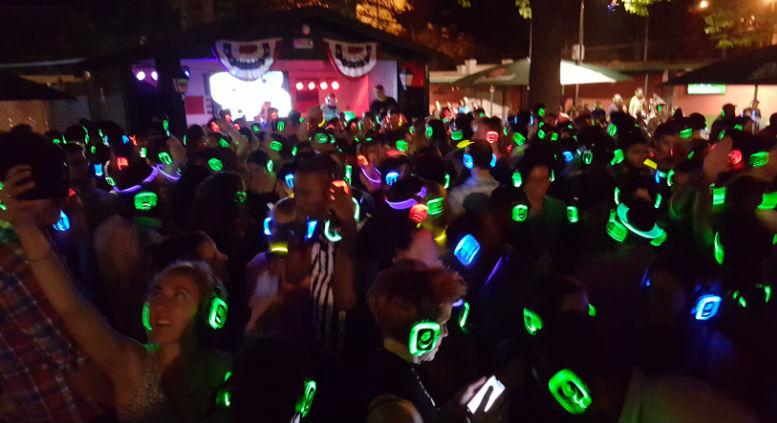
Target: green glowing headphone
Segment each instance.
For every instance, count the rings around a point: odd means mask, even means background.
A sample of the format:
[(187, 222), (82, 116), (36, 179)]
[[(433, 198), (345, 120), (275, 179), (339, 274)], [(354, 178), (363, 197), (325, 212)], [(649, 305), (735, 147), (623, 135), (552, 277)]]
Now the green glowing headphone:
[(583, 381), (575, 372), (567, 368), (563, 368), (555, 373), (548, 381), (548, 388), (551, 394), (558, 404), (562, 406), (567, 412), (573, 415), (580, 415), (585, 413), (592, 403), (589, 387)]
[(309, 414), (317, 391), (317, 384), (315, 380), (307, 378), (304, 382), (304, 386), (302, 394), (298, 398), (295, 405), (295, 412), (302, 420)]
[(410, 331), (408, 346), (408, 349), (411, 355), (418, 357), (422, 356), (434, 350), (441, 340), (442, 327), (439, 323), (431, 321), (421, 321), (413, 324)]
[(134, 206), (136, 210), (146, 212), (150, 211), (156, 207), (158, 202), (158, 197), (156, 193), (149, 191), (141, 191), (134, 195), (133, 200)]
[(660, 246), (667, 240), (667, 232), (656, 223), (655, 223), (651, 229), (647, 231), (643, 231), (633, 226), (629, 221), (627, 217), (629, 209), (624, 203), (620, 203), (617, 208), (611, 210), (609, 220), (606, 226), (606, 232), (612, 239), (620, 243), (624, 242), (630, 233), (638, 236), (642, 238), (650, 240), (650, 244), (656, 247)]

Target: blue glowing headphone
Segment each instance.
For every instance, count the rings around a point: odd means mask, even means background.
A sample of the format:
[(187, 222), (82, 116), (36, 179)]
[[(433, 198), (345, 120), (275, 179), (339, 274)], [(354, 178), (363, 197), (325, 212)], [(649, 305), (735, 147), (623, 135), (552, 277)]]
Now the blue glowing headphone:
[[(693, 295), (693, 304), (690, 310), (690, 314), (696, 321), (704, 321), (712, 319), (718, 315), (722, 301), (722, 297), (716, 293), (713, 287), (705, 286), (697, 289)], [(649, 267), (643, 276), (641, 284), (643, 290), (651, 289), (653, 283), (650, 274), (651, 270)]]

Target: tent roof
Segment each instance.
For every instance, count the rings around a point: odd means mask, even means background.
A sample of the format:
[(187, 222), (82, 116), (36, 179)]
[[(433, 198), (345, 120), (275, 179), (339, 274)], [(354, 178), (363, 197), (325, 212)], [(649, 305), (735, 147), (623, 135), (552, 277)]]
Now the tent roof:
[(45, 85), (37, 83), (15, 75), (5, 74), (0, 74), (0, 101), (15, 101), (38, 100), (57, 100), (74, 99), (69, 95), (51, 88)]
[[(529, 77), (530, 63), (529, 59), (523, 59), (510, 63), (496, 66), (460, 79), (454, 82), (455, 85), (521, 86), (529, 84)], [(601, 83), (609, 83), (630, 80), (630, 77), (602, 67), (585, 64), (577, 65), (569, 61), (561, 61), (561, 85)]]
[[(206, 24), (187, 30), (170, 33), (147, 41), (140, 45), (94, 58), (82, 64), (83, 68), (96, 67), (120, 63), (134, 62), (157, 57), (174, 56), (182, 58), (199, 58), (214, 57), (211, 48), (218, 39), (251, 40), (280, 36), (284, 38), (284, 46), (281, 50), (281, 55), (294, 54), (302, 58), (321, 59), (326, 57), (309, 57), (311, 52), (294, 52), (291, 47), (291, 38), (310, 38), (317, 39), (325, 37), (338, 38), (353, 42), (367, 42), (374, 41), (380, 43), (379, 54), (385, 54), (405, 60), (434, 60), (450, 62), (450, 58), (440, 53), (403, 38), (384, 32), (332, 10), (318, 7), (309, 7), (282, 11), (265, 12), (241, 22), (229, 22)], [(302, 35), (301, 27), (306, 24), (310, 26), (311, 32), (309, 36)], [(312, 54), (320, 55), (321, 51)]]
[(737, 85), (772, 84), (777, 84), (777, 45), (765, 48), (754, 50), (709, 64), (670, 80), (664, 84), (669, 85), (681, 85), (697, 83), (715, 83)]

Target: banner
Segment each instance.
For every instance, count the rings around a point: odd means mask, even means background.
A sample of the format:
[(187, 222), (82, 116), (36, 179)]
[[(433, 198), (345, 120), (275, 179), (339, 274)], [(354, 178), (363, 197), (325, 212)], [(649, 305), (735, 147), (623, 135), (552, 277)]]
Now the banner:
[(374, 42), (370, 43), (349, 43), (328, 39), (324, 39), (328, 46), (327, 51), (329, 58), (340, 73), (349, 78), (357, 78), (365, 75), (373, 69), (377, 62), (377, 48), (378, 44)]
[(282, 38), (273, 38), (250, 41), (224, 40), (216, 41), (214, 47), (214, 53), (228, 72), (235, 77), (247, 81), (253, 81), (258, 79), (269, 70), (274, 61), (278, 44)]

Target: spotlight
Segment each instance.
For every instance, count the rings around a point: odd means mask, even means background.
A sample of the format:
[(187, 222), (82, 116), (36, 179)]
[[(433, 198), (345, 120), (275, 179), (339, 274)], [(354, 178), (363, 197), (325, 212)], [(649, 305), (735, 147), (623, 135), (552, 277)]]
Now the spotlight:
[(135, 76), (136, 76), (137, 80), (142, 81), (146, 78), (146, 75), (144, 71), (141, 70), (137, 72)]
[(299, 91), (304, 89), (304, 84), (302, 82), (298, 82), (295, 84), (295, 88)]
[(331, 84), (331, 88), (334, 90), (338, 90), (340, 87), (340, 86), (339, 82), (335, 81), (334, 80)]
[(328, 87), (328, 85), (326, 81), (321, 81), (323, 82), (320, 82), (319, 86), (321, 90), (326, 90)]
[(157, 71), (152, 71), (151, 74), (151, 78), (155, 81), (159, 80), (158, 79), (158, 75)]
[(308, 89), (312, 91), (313, 90), (315, 90), (316, 86), (315, 82), (312, 82), (312, 81), (308, 83)]

